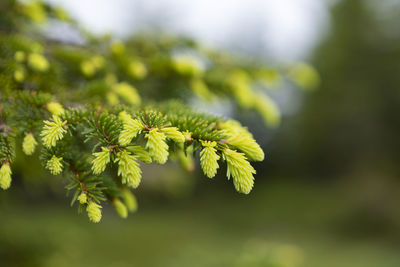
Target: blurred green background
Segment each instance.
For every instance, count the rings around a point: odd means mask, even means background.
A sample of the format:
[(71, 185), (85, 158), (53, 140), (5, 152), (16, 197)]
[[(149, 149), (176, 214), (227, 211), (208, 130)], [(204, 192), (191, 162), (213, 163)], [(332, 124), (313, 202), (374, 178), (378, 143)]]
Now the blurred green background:
[[(400, 5), (398, 1), (341, 0), (333, 2), (329, 10), (330, 27), (322, 32), (320, 40), (309, 59), (320, 73), (322, 82), (318, 90), (297, 95), (302, 103), (297, 111), (286, 116), (280, 128), (272, 130), (260, 124), (255, 114), (233, 114), (247, 126), (262, 144), (267, 156), (264, 162), (255, 164), (257, 172), (255, 189), (247, 196), (237, 194), (221, 172), (214, 180), (205, 179), (198, 170), (190, 175), (171, 163), (166, 169), (153, 166), (144, 170), (144, 183), (137, 191), (139, 211), (124, 220), (119, 218), (111, 207), (104, 207), (104, 218), (99, 225), (90, 224), (85, 215), (77, 216), (75, 208), (70, 208), (65, 200), (63, 185), (59, 177), (37, 177), (39, 162), (26, 160), (15, 163), (30, 176), (15, 172), (13, 188), (0, 194), (0, 266), (195, 266), (344, 267), (400, 267), (400, 167), (399, 162), (400, 134)], [(42, 179), (51, 179), (50, 184)]]

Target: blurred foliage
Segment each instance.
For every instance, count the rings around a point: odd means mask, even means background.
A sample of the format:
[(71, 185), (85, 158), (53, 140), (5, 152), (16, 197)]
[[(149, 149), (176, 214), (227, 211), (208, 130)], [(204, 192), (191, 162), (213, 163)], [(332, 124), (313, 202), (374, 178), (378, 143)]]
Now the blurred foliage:
[(44, 203), (33, 199), (28, 207), (12, 195), (0, 209), (1, 214), (8, 214), (0, 219), (0, 264), (6, 266), (147, 266), (151, 267), (166, 266), (196, 266), (301, 267), (397, 267), (400, 263), (398, 248), (400, 233), (400, 214), (397, 208), (392, 215), (394, 223), (389, 234), (374, 236), (367, 234), (355, 237), (351, 232), (344, 232), (340, 224), (341, 220), (357, 212), (359, 200), (352, 190), (344, 190), (349, 184), (341, 183), (324, 186), (308, 183), (301, 179), (295, 181), (279, 177), (276, 182), (269, 182), (268, 186), (255, 188), (256, 193), (244, 198), (233, 197), (231, 192), (211, 190), (212, 186), (208, 184), (209, 191), (184, 200), (163, 199), (159, 201), (143, 196), (142, 211), (124, 221), (110, 215), (114, 212), (107, 206), (103, 209), (108, 219), (97, 225), (87, 223), (85, 218), (75, 215), (73, 210), (66, 210), (63, 203)]
[[(324, 38), (313, 55), (313, 63), (321, 74), (321, 88), (303, 99), (303, 104), (298, 113), (285, 120), (272, 142), (261, 140), (268, 144), (269, 161), (255, 166), (259, 176), (254, 194), (246, 197), (233, 197), (224, 180), (214, 180), (212, 184), (200, 179), (194, 188), (195, 177), (182, 172), (175, 164), (163, 169), (159, 166), (142, 167), (146, 178), (143, 182), (151, 192), (138, 190), (142, 211), (134, 217), (124, 221), (109, 216), (102, 224), (93, 226), (56, 203), (50, 205), (48, 199), (57, 199), (63, 193), (57, 186), (58, 182), (37, 169), (38, 160), (34, 158), (29, 163), (16, 161), (14, 194), (2, 193), (0, 229), (0, 266), (60, 266), (64, 265), (89, 266), (213, 266), (321, 267), (396, 267), (400, 265), (399, 250), (400, 241), (399, 187), (399, 167), (396, 153), (399, 149), (399, 85), (400, 35), (395, 26), (400, 23), (398, 1), (341, 0), (332, 7), (332, 25), (324, 34)], [(300, 63), (289, 66), (282, 71), (267, 66), (253, 72), (245, 66), (221, 72), (235, 82), (227, 95), (212, 92), (214, 81), (207, 63), (203, 66), (203, 53), (189, 47), (189, 53), (176, 53), (176, 63), (168, 65), (166, 74), (157, 78), (153, 88), (149, 77), (155, 74), (145, 56), (130, 67), (135, 79), (127, 74), (109, 75), (107, 81), (125, 81), (134, 86), (145, 103), (154, 97), (160, 100), (171, 95), (185, 102), (196, 96), (216, 104), (221, 99), (233, 99), (238, 107), (237, 114), (248, 125), (254, 122), (242, 112), (248, 103), (246, 97), (238, 98), (250, 76), (251, 90), (272, 96), (274, 91), (294, 79), (310, 91), (320, 80), (313, 69)], [(80, 90), (85, 90), (87, 81), (102, 79), (92, 54), (84, 65), (78, 60), (74, 77), (85, 77), (78, 82)], [(108, 39), (115, 53), (133, 48), (137, 36), (128, 41), (133, 45)], [(197, 164), (178, 154), (173, 156), (190, 171)], [(167, 91), (155, 89), (174, 82), (174, 89)], [(110, 205), (104, 204), (104, 214), (112, 213)], [(260, 126), (260, 136), (271, 134)], [(227, 54), (225, 60), (242, 61)], [(29, 208), (22, 202), (25, 197), (31, 201)], [(10, 15), (4, 14), (0, 19), (9, 22)], [(107, 100), (122, 102), (118, 95)], [(172, 74), (181, 81), (168, 81)], [(158, 44), (156, 35), (151, 43)], [(18, 145), (17, 155), (23, 153)], [(91, 98), (96, 99), (96, 88)], [(282, 174), (290, 177), (286, 181)]]
[[(351, 0), (339, 1), (332, 9), (332, 22), (326, 38), (316, 50), (313, 57), (314, 64), (320, 72), (323, 81), (319, 90), (305, 98), (303, 107), (288, 123), (287, 128), (282, 130), (285, 134), (278, 144), (282, 157), (286, 158), (285, 170), (290, 170), (294, 173), (303, 173), (315, 176), (333, 177), (352, 173), (361, 175), (379, 172), (389, 176), (400, 176), (400, 171), (397, 154), (400, 148), (400, 142), (397, 137), (400, 129), (400, 98), (399, 83), (400, 37), (394, 26), (400, 22), (399, 16), (392, 16), (389, 21), (383, 18), (399, 11), (400, 7), (397, 1), (374, 1)], [(287, 168), (288, 161), (292, 164), (291, 168)], [(292, 130), (296, 135), (291, 134)]]

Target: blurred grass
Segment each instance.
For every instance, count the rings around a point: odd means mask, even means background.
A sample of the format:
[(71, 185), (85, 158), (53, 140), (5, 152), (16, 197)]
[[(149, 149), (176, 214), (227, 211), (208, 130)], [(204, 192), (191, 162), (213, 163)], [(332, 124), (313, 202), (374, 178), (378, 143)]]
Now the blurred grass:
[(375, 217), (375, 209), (364, 211), (364, 202), (359, 200), (356, 193), (337, 184), (330, 185), (287, 180), (286, 182), (271, 182), (257, 186), (249, 196), (242, 196), (229, 192), (210, 192), (194, 197), (154, 204), (145, 202), (137, 214), (133, 214), (126, 220), (119, 219), (111, 208), (105, 208), (103, 221), (98, 225), (89, 223), (85, 214), (78, 216), (75, 209), (70, 209), (64, 204), (23, 203), (10, 205), (9, 200), (1, 204), (0, 211), (0, 266), (278, 266), (257, 263), (241, 265), (241, 259), (248, 253), (253, 257), (261, 257), (267, 251), (254, 249), (254, 244), (264, 247), (293, 247), (279, 257), (290, 261), (290, 257), (302, 259), (302, 264), (281, 266), (328, 267), (400, 267), (400, 229), (400, 213), (390, 209), (390, 220), (383, 215)]

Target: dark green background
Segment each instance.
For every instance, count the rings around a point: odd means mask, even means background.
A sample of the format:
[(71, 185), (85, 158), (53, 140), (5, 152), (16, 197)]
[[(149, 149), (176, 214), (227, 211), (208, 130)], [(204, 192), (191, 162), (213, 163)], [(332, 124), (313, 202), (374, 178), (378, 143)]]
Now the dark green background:
[[(144, 184), (138, 191), (139, 211), (125, 220), (119, 219), (110, 206), (104, 207), (104, 218), (98, 226), (89, 222), (85, 214), (77, 215), (75, 208), (69, 208), (63, 196), (64, 189), (59, 177), (44, 177), (54, 180), (41, 186), (41, 177), (37, 177), (39, 162), (26, 160), (18, 162), (13, 187), (6, 192), (0, 192), (0, 266), (235, 266), (376, 267), (400, 267), (400, 166), (399, 162), (400, 94), (400, 5), (394, 1), (341, 0), (331, 8), (331, 27), (323, 33), (324, 37), (313, 53), (311, 61), (321, 74), (322, 83), (317, 91), (305, 94), (303, 106), (295, 115), (285, 118), (281, 127), (276, 130), (260, 127), (257, 119), (248, 120), (239, 117), (265, 146), (267, 156), (265, 162), (257, 164), (256, 186), (249, 196), (238, 195), (222, 174), (211, 181), (201, 175), (188, 175), (172, 164), (166, 170), (157, 167), (144, 170)], [(18, 169), (25, 169), (29, 175), (22, 176)], [(388, 5), (386, 13), (380, 9)]]

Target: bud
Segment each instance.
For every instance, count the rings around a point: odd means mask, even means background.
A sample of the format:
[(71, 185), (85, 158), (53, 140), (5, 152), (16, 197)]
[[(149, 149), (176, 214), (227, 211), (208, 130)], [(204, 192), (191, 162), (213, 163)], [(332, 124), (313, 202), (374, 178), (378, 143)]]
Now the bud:
[(105, 63), (105, 61), (104, 57), (98, 55), (93, 57), (92, 57), (90, 61), (91, 61), (91, 62), (94, 66), (96, 69), (100, 69), (104, 67)]
[(187, 76), (196, 77), (201, 76), (204, 72), (204, 65), (199, 58), (189, 55), (178, 55), (173, 58), (172, 65), (173, 67), (179, 74)]
[(125, 51), (125, 46), (122, 42), (118, 41), (111, 44), (111, 50), (114, 55), (122, 55)]
[(26, 134), (23, 141), (23, 145), (22, 145), (24, 153), (27, 155), (31, 155), (34, 153), (37, 143), (37, 142), (34, 137), (32, 133), (27, 133), (29, 134)]
[(272, 127), (276, 127), (279, 126), (281, 119), (281, 114), (279, 108), (271, 98), (264, 94), (259, 94), (254, 97), (254, 107), (261, 115), (264, 119), (265, 123)]
[(249, 108), (253, 107), (254, 97), (254, 92), (252, 91), (251, 84), (251, 78), (248, 73), (242, 70), (238, 69), (233, 71), (227, 76), (227, 77), (226, 81), (237, 101), (240, 106), (245, 108)]
[(101, 147), (102, 151), (103, 152), (98, 152), (91, 154), (96, 157), (94, 158), (96, 159), (92, 160), (92, 168), (93, 174), (97, 174), (96, 175), (101, 173), (105, 170), (106, 166), (110, 161), (110, 149), (103, 147)]
[(238, 122), (231, 120), (228, 121), (223, 123), (219, 127), (225, 132), (223, 133), (227, 136), (226, 140), (230, 145), (234, 146), (239, 150), (245, 153), (246, 156), (249, 160), (260, 161), (264, 160), (264, 153), (261, 148), (253, 138), (252, 134), (244, 127)]
[(20, 68), (22, 69), (18, 69), (14, 71), (14, 77), (15, 81), (19, 82), (23, 82), (25, 79), (25, 73), (24, 69)]
[(147, 69), (145, 65), (141, 62), (137, 60), (130, 62), (129, 66), (128, 67), (129, 74), (134, 78), (139, 79), (143, 79), (147, 74)]
[(261, 82), (263, 86), (269, 89), (275, 90), (281, 88), (283, 84), (283, 77), (280, 73), (280, 72), (274, 69), (268, 68), (262, 68), (256, 72), (256, 75), (259, 81), (260, 82)]
[(57, 19), (61, 20), (62, 21), (67, 22), (71, 21), (71, 19), (68, 14), (63, 8), (57, 7), (53, 9), (55, 15)]
[(4, 162), (0, 169), (0, 187), (4, 190), (8, 189), (10, 187), (12, 178), (11, 177), (12, 172), (10, 167), (9, 162)]
[(199, 79), (193, 79), (190, 83), (190, 87), (194, 93), (205, 100), (210, 101), (214, 98), (214, 97), (212, 93), (207, 86), (203, 80)]
[(132, 119), (132, 118), (126, 111), (122, 111), (118, 114), (118, 118), (124, 123), (130, 122), (128, 121)]
[(80, 203), (80, 204), (84, 204), (87, 203), (87, 194), (83, 192), (79, 195), (78, 200)]
[(156, 163), (163, 164), (167, 161), (169, 153), (168, 150), (168, 146), (165, 141), (166, 137), (164, 133), (158, 131), (158, 129), (152, 129), (146, 134), (146, 138), (148, 139), (146, 146), (146, 147), (149, 151), (150, 155), (154, 160)]
[(102, 217), (101, 209), (102, 207), (94, 202), (95, 201), (90, 201), (88, 205), (87, 206), (86, 210), (88, 214), (89, 220), (95, 223), (101, 222), (100, 221)]
[(122, 184), (126, 184), (131, 187), (136, 189), (139, 185), (141, 180), (141, 174), (142, 172), (137, 161), (135, 156), (131, 155), (131, 153), (125, 150), (123, 150), (117, 154), (117, 159), (116, 157), (115, 162), (118, 162), (118, 175), (123, 177), (122, 178)]
[(295, 64), (289, 69), (288, 73), (288, 77), (301, 87), (306, 90), (313, 90), (317, 88), (319, 86), (320, 82), (320, 77), (318, 72), (311, 66), (305, 63), (300, 62)]
[(254, 179), (253, 174), (257, 173), (254, 169), (246, 159), (245, 155), (234, 150), (228, 149), (223, 150), (223, 156), (227, 163), (227, 176), (229, 180), (232, 174), (234, 186), (236, 190), (241, 193), (248, 194), (251, 190), (254, 184)]
[(219, 169), (218, 161), (221, 157), (216, 153), (217, 151), (214, 147), (216, 146), (216, 142), (206, 141), (202, 141), (202, 144), (203, 148), (200, 153), (200, 163), (204, 173), (207, 177), (212, 178), (216, 175), (217, 171), (218, 167)]
[(128, 83), (124, 82), (120, 83), (118, 83), (112, 86), (112, 91), (113, 91), (121, 98), (128, 103), (132, 105), (139, 105), (141, 101), (141, 99), (136, 89)]
[(15, 51), (14, 57), (15, 61), (19, 62), (23, 62), (25, 60), (26, 56), (25, 52), (21, 51), (17, 51), (16, 53)]
[(118, 104), (119, 104), (119, 100), (117, 95), (113, 92), (108, 92), (106, 95), (107, 102), (112, 106), (114, 106)]
[(45, 146), (49, 148), (53, 146), (55, 146), (57, 141), (62, 139), (66, 130), (62, 127), (68, 122), (66, 121), (61, 121), (61, 120), (58, 116), (54, 115), (53, 116), (53, 121), (44, 121), (45, 125), (43, 128), (42, 133), (41, 131), (42, 140)]
[(127, 207), (117, 198), (113, 200), (113, 205), (119, 216), (123, 218), (127, 218), (128, 214), (128, 212)]
[(125, 188), (123, 189), (122, 190), (122, 196), (126, 206), (127, 207), (129, 211), (134, 212), (137, 210), (138, 206), (137, 201), (135, 196), (129, 189)]
[(96, 70), (96, 68), (92, 61), (86, 60), (81, 62), (80, 67), (81, 72), (87, 77), (91, 77), (95, 74)]
[(21, 6), (21, 10), (25, 16), (26, 16), (34, 22), (38, 24), (41, 24), (46, 22), (47, 20), (47, 16), (46, 11), (43, 5), (40, 1), (29, 1), (31, 2), (26, 2)]
[(51, 159), (47, 161), (46, 167), (50, 172), (51, 174), (56, 175), (60, 174), (62, 172), (63, 166), (61, 162), (62, 161), (62, 157), (58, 157), (54, 155), (53, 155)]
[(46, 106), (48, 110), (52, 115), (56, 115), (57, 116), (62, 115), (65, 111), (63, 107), (60, 103), (54, 102), (48, 102)]
[(132, 140), (134, 138), (144, 129), (144, 127), (143, 123), (136, 119), (132, 119), (128, 114), (124, 115), (120, 116), (120, 117), (123, 122), (123, 129), (120, 134), (119, 137), (119, 143), (124, 146), (129, 144)]
[(174, 141), (175, 142), (181, 143), (185, 142), (185, 138), (181, 132), (179, 131), (177, 127), (165, 127), (161, 129), (161, 132), (165, 134), (167, 138), (168, 138)]
[(42, 55), (37, 53), (33, 53), (28, 55), (28, 64), (32, 69), (37, 71), (40, 72), (44, 72), (48, 70), (50, 65), (46, 58)]

